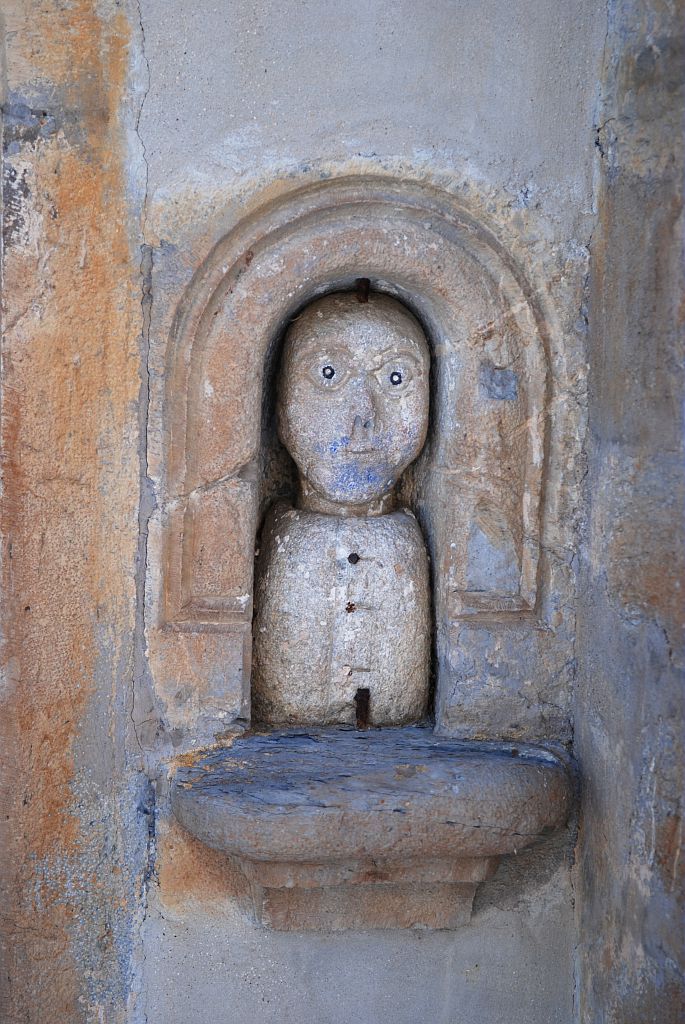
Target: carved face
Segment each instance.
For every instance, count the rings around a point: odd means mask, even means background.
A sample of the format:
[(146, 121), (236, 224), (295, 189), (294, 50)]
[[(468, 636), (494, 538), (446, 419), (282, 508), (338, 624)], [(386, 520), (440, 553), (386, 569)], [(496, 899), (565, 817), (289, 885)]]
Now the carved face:
[(342, 506), (364, 506), (390, 492), (401, 473), (419, 454), (426, 438), (429, 400), (429, 354), (426, 339), (418, 322), (399, 302), (386, 296), (372, 294), (367, 303), (360, 303), (354, 294), (343, 293), (326, 296), (308, 306), (289, 329), (285, 345), (279, 401), (279, 433), (296, 464), (305, 485), (326, 501)]

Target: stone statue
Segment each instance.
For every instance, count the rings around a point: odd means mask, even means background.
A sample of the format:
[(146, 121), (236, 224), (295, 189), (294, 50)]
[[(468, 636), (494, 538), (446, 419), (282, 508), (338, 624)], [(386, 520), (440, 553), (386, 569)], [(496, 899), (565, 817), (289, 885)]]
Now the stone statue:
[(337, 293), (311, 303), (290, 327), (285, 340), (278, 401), (278, 432), (300, 473), (297, 508), (280, 503), (270, 510), (263, 528), (255, 597), (253, 695), (256, 720), (277, 724), (401, 724), (420, 719), (426, 711), (429, 684), (431, 629), (428, 558), (420, 527), (410, 511), (396, 507), (395, 483), (421, 451), (427, 434), (429, 399), (429, 349), (418, 321), (396, 300), (373, 292), (364, 303), (353, 293)]

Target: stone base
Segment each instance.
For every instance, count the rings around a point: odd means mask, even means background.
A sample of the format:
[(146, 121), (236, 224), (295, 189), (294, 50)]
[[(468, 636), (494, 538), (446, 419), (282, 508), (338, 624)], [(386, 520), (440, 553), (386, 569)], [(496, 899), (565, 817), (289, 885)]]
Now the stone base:
[(306, 889), (253, 887), (255, 914), (262, 924), (279, 931), (331, 931), (410, 928), (449, 929), (468, 924), (477, 884), (450, 884), (418, 885), (406, 883), (368, 883)]
[(289, 931), (337, 931), (419, 927), (435, 929), (455, 928), (469, 922), (477, 884), (494, 873), (499, 858), (465, 859), (458, 861), (425, 858), (394, 863), (366, 861), (320, 864), (241, 861), (240, 868), (250, 881), (255, 915), (260, 922), (276, 930)]

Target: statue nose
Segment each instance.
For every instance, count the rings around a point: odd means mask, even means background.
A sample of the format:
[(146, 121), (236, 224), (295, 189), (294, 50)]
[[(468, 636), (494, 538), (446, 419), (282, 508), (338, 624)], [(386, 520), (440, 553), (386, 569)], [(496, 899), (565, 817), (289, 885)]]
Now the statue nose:
[(356, 415), (353, 424), (353, 436), (363, 432), (371, 432), (373, 429), (373, 417), (363, 420), (360, 415)]
[(352, 432), (353, 436), (360, 433), (369, 434), (373, 431), (375, 424), (375, 409), (372, 395), (368, 386), (365, 384), (360, 387), (355, 396), (352, 411), (354, 415)]

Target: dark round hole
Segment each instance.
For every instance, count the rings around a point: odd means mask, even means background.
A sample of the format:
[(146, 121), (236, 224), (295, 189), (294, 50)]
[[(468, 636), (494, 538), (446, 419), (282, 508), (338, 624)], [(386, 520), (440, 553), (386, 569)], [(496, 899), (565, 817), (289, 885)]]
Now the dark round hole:
[(360, 556), (355, 552), (353, 552), (348, 555), (348, 562), (353, 565), (356, 565), (360, 560)]

